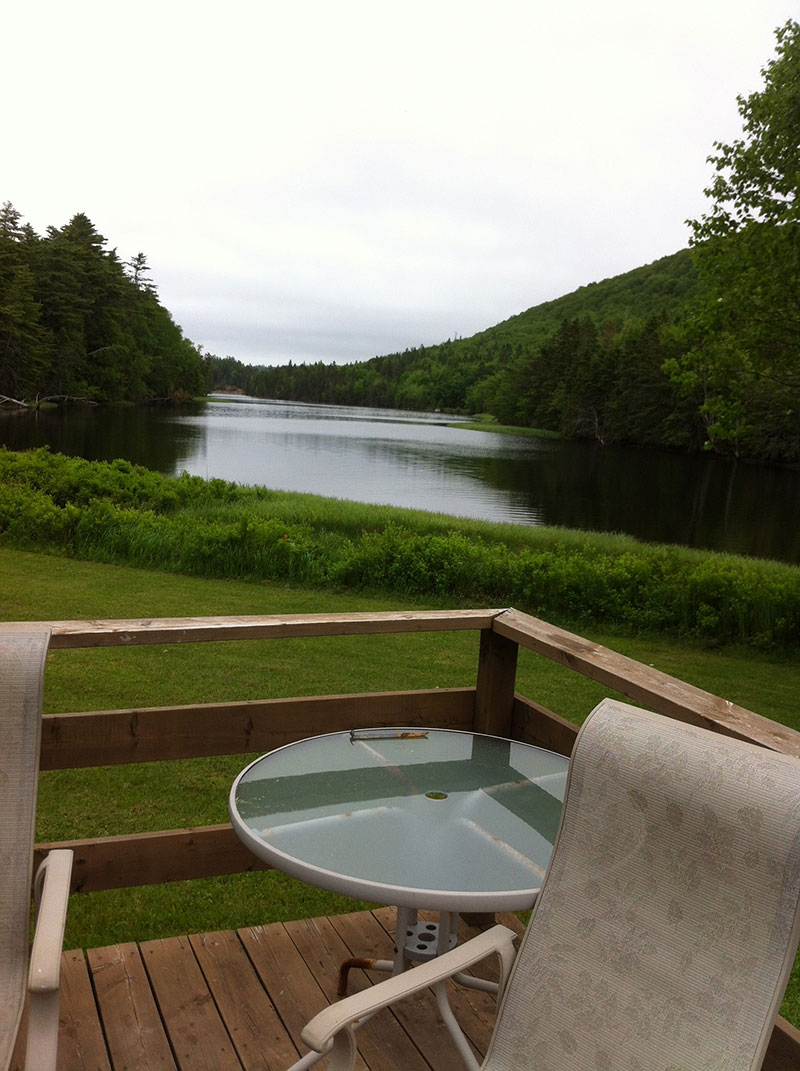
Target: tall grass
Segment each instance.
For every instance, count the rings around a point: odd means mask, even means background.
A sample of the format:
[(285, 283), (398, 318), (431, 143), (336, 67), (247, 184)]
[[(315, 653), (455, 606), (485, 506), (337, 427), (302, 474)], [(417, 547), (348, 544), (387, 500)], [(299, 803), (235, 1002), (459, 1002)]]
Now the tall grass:
[(52, 549), (88, 560), (125, 563), (205, 577), (284, 580), (351, 590), (381, 590), (414, 597), (441, 596), (494, 605), (511, 605), (551, 620), (610, 625), (695, 638), (710, 643), (744, 643), (761, 649), (800, 646), (800, 568), (780, 563), (646, 543), (620, 535), (475, 522), (387, 507), (370, 506), (192, 477), (169, 478), (123, 461), (99, 464), (39, 450), (19, 454), (0, 449), (0, 541), (9, 546)]

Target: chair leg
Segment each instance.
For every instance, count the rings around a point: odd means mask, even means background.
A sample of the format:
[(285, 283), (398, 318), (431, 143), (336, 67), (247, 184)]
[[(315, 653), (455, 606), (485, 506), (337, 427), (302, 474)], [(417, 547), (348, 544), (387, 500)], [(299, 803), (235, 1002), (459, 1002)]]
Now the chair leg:
[(57, 990), (53, 992), (30, 993), (29, 997), (25, 1067), (25, 1071), (55, 1071), (57, 1062), (60, 992)]

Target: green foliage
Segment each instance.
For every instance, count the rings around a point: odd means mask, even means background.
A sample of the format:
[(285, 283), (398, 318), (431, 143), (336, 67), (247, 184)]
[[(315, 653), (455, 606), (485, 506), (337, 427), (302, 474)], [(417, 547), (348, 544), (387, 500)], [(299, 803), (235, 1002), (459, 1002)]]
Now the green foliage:
[(202, 362), (199, 354), (157, 300), (155, 288), (147, 279), (146, 257), (139, 253), (128, 266), (131, 276), (85, 214), (77, 214), (62, 228), (50, 227), (43, 238), (21, 224), (20, 213), (7, 201), (0, 209), (0, 349), (5, 357), (0, 364), (0, 393), (21, 400), (33, 400), (36, 395), (84, 397), (97, 401), (164, 399), (195, 395), (203, 390)]
[(444, 597), (491, 605), (510, 605), (552, 620), (615, 625), (634, 630), (695, 637), (706, 643), (744, 643), (761, 648), (796, 648), (800, 634), (800, 569), (777, 563), (640, 543), (630, 538), (552, 529), (492, 525), (275, 492), (186, 476), (172, 479), (124, 462), (100, 463), (62, 457), (45, 449), (19, 454), (0, 449), (0, 542), (8, 546), (50, 548), (81, 558), (129, 564), (202, 577), (288, 581), (354, 590), (379, 590), (417, 597)]
[(777, 54), (762, 71), (763, 90), (737, 99), (745, 136), (729, 144), (715, 143), (716, 153), (708, 158), (716, 173), (706, 193), (712, 203), (709, 213), (692, 222), (694, 257), (702, 289), (683, 325), (683, 352), (667, 366), (671, 376), (684, 395), (692, 398), (702, 418), (707, 449), (768, 460), (800, 461), (800, 358), (800, 320), (797, 298), (800, 269), (800, 224), (798, 150), (800, 143), (800, 24), (791, 20), (776, 31)]

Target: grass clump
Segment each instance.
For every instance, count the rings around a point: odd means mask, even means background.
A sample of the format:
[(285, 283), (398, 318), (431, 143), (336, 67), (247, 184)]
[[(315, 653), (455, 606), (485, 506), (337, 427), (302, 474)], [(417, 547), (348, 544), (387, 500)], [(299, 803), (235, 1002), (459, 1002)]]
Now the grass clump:
[(551, 620), (603, 625), (696, 638), (708, 643), (742, 643), (758, 648), (796, 648), (800, 642), (800, 568), (786, 564), (641, 542), (627, 536), (469, 521), (388, 507), (371, 506), (187, 476), (169, 478), (123, 461), (105, 463), (69, 458), (42, 449), (24, 454), (0, 450), (0, 539), (6, 546), (50, 549), (88, 560), (125, 563), (196, 576), (287, 581), (337, 589), (389, 591), (407, 597), (443, 596), (491, 605), (511, 605)]

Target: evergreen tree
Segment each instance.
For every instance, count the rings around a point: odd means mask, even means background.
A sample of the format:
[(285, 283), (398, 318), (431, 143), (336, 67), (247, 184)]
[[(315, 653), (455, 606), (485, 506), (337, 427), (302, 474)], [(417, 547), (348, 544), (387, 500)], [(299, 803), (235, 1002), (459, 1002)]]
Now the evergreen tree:
[(89, 397), (99, 401), (186, 397), (204, 391), (201, 356), (159, 302), (143, 252), (124, 265), (84, 213), (76, 214), (63, 228), (49, 227), (45, 237), (40, 239), (8, 201), (0, 209), (0, 392), (22, 400), (39, 394)]
[(124, 266), (128, 269), (129, 276), (137, 289), (146, 291), (154, 295), (157, 294), (157, 290), (152, 280), (150, 270), (146, 256), (143, 252), (139, 252), (132, 257), (130, 261), (126, 262)]
[(0, 209), (0, 394), (21, 400), (35, 393), (47, 368), (47, 353), (50, 341), (46, 330), (41, 323), (41, 307), (35, 297), (35, 282), (25, 257), (26, 248), (20, 214), (8, 201)]

